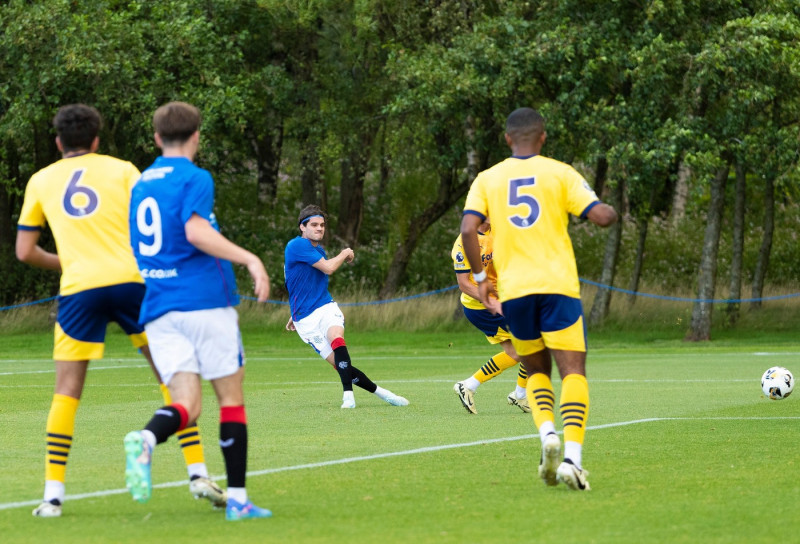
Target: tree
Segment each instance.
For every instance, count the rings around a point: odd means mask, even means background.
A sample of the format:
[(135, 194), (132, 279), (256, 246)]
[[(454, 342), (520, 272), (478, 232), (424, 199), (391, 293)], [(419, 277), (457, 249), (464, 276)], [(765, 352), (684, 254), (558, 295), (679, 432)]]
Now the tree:
[(713, 36), (708, 39), (693, 60), (693, 67), (687, 78), (687, 92), (692, 96), (693, 114), (692, 125), (698, 147), (706, 145), (709, 152), (696, 155), (706, 169), (715, 163), (716, 174), (711, 185), (711, 200), (698, 280), (698, 302), (694, 304), (691, 328), (686, 338), (693, 340), (709, 340), (713, 305), (702, 300), (715, 298), (715, 265), (719, 235), (709, 231), (716, 228), (724, 196), (716, 192), (723, 189), (728, 170), (734, 159), (733, 143), (747, 138), (749, 152), (763, 156), (764, 139), (754, 140), (748, 137), (753, 134), (763, 134), (762, 128), (772, 123), (772, 106), (774, 101), (785, 93), (791, 97), (797, 97), (797, 75), (785, 63), (787, 50), (796, 49), (800, 32), (797, 16), (783, 12), (778, 14), (755, 12), (730, 20)]

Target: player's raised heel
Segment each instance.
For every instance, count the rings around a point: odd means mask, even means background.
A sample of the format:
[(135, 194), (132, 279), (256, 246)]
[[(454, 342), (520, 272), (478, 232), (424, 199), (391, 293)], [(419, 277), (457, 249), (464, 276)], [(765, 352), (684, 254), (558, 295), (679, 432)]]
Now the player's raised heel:
[(549, 486), (555, 486), (558, 482), (557, 474), (561, 452), (561, 441), (555, 433), (549, 433), (545, 438), (542, 446), (542, 450), (539, 468), (539, 477)]
[(36, 517), (50, 518), (55, 517), (60, 517), (62, 513), (62, 509), (60, 501), (57, 498), (50, 501), (44, 501), (32, 511), (32, 515)]
[(474, 403), (474, 391), (466, 387), (466, 385), (462, 382), (455, 383), (453, 388), (464, 408), (471, 414), (478, 414)]
[(383, 398), (384, 401), (393, 406), (405, 406), (409, 405), (409, 401), (405, 398), (392, 393), (387, 396)]
[(236, 521), (245, 519), (266, 518), (272, 517), (272, 513), (270, 510), (261, 508), (256, 506), (249, 500), (244, 504), (238, 502), (232, 499), (228, 499), (226, 509), (226, 520), (231, 521)]
[(522, 399), (518, 399), (515, 392), (513, 391), (507, 396), (507, 401), (509, 405), (516, 406), (526, 413), (530, 413), (531, 409), (527, 397), (523, 397)]
[(190, 482), (190, 491), (195, 499), (205, 498), (211, 503), (214, 508), (224, 508), (227, 504), (227, 493), (217, 484), (208, 478), (204, 477), (195, 477)]
[(559, 466), (557, 470), (557, 477), (558, 481), (562, 482), (572, 490), (587, 491), (591, 489), (587, 480), (588, 472), (579, 468), (569, 459), (565, 459)]
[(124, 443), (126, 458), (126, 467), (125, 476), (126, 486), (129, 490), (134, 500), (143, 503), (148, 501), (152, 494), (151, 467), (151, 449), (148, 443), (144, 439), (140, 431), (132, 431), (125, 436)]

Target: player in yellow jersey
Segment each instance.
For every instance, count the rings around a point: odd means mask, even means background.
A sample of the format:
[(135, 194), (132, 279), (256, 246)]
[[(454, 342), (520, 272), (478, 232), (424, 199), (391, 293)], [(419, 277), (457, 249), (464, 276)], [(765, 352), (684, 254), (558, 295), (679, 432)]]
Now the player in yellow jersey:
[[(491, 312), (504, 314), (512, 336), (512, 342), (528, 373), (527, 394), (542, 443), (539, 475), (548, 486), (563, 482), (572, 490), (588, 490), (587, 472), (582, 469), (582, 452), (589, 406), (589, 390), (586, 378), (586, 339), (576, 262), (568, 231), (568, 214), (588, 219), (603, 228), (612, 224), (619, 218), (614, 208), (600, 201), (581, 175), (569, 165), (540, 155), (546, 136), (543, 117), (531, 108), (520, 108), (510, 114), (506, 122), (505, 138), (513, 156), (478, 174), (467, 196), (461, 230), (465, 254), (471, 263), (473, 276), (478, 283), (479, 299)], [(480, 259), (478, 228), (487, 216), (492, 218), (494, 245), (493, 263), (498, 277), (497, 289), (489, 280)], [(556, 362), (562, 381), (559, 405), (564, 437), (563, 461), (561, 442), (555, 431), (554, 417), (555, 397), (550, 377), (552, 363), (544, 347), (549, 349)]]
[[(55, 389), (46, 426), (46, 456), (44, 500), (32, 513), (40, 517), (57, 517), (61, 515), (65, 494), (65, 475), (67, 460), (72, 444), (75, 419), (87, 372), (89, 360), (103, 358), (106, 325), (113, 320), (129, 335), (134, 346), (140, 349), (155, 372), (143, 327), (137, 322), (145, 288), (130, 246), (128, 214), (131, 189), (141, 174), (133, 164), (97, 153), (101, 118), (96, 109), (82, 104), (63, 106), (53, 120), (57, 134), (56, 143), (62, 154), (62, 159), (34, 174), (28, 183), (18, 224), (16, 256), (29, 265), (61, 271), (58, 314), (55, 329)], [(190, 490), (197, 497), (204, 496), (216, 505), (224, 505), (226, 498), (223, 490), (209, 479), (197, 426), (194, 422), (178, 436), (191, 478)], [(46, 222), (51, 227), (58, 253), (48, 252), (37, 244)], [(161, 384), (162, 394), (169, 403), (169, 391)]]
[[(490, 313), (478, 299), (478, 287), (472, 276), (469, 262), (464, 254), (460, 235), (455, 242), (451, 254), (459, 288), (462, 293), (460, 299), (465, 316), (478, 330), (482, 331), (491, 345), (500, 344), (503, 350), (492, 357), (481, 368), (468, 378), (454, 384), (454, 391), (468, 413), (477, 414), (477, 409), (474, 400), (474, 395), (480, 385), (499, 375), (506, 370), (517, 365), (520, 360), (511, 342), (511, 338), (502, 315)], [(496, 274), (492, 265), (493, 251), (493, 241), (489, 217), (478, 228), (478, 236), (481, 260), (488, 275), (488, 281), (496, 282)], [(527, 374), (520, 364), (516, 388), (507, 397), (508, 404), (519, 407), (523, 412), (530, 412), (530, 407), (526, 397)]]

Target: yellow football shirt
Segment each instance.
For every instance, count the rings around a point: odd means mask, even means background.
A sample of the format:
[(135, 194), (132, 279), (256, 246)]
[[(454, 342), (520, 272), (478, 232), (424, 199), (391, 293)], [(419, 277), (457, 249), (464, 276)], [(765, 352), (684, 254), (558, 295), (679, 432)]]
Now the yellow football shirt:
[[(491, 231), (478, 234), (482, 264), (487, 273), (488, 280), (496, 284), (497, 281), (496, 274), (493, 264), (493, 242)], [(470, 282), (477, 287), (477, 283), (474, 280), (471, 273), (471, 267), (464, 251), (461, 236), (459, 235), (454, 244), (451, 254), (453, 260), (454, 270), (457, 274), (462, 273), (468, 273)], [(484, 305), (478, 300), (462, 292), (460, 297), (461, 302), (466, 308), (480, 310), (486, 309)]]
[(465, 212), (491, 218), (494, 241), (493, 262), (498, 279), (498, 292), (501, 302), (533, 294), (560, 294), (577, 298), (581, 295), (574, 253), (568, 231), (568, 214), (583, 216), (599, 200), (582, 176), (571, 166), (556, 160), (537, 155), (526, 158), (511, 157), (480, 173), (473, 183), (465, 202)]
[(130, 245), (128, 214), (131, 190), (141, 174), (133, 164), (108, 156), (90, 153), (60, 160), (34, 174), (28, 183), (18, 224), (20, 230), (40, 230), (48, 223), (53, 234), (62, 268), (60, 295), (67, 295), (89, 289), (123, 283), (142, 282)]

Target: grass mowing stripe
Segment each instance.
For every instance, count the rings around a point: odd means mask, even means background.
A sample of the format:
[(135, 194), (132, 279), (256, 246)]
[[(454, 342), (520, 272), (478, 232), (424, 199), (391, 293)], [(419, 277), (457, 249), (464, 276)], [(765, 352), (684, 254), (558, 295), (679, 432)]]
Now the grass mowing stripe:
[[(435, 446), (431, 446), (401, 451), (343, 458), (333, 460), (252, 471), (247, 472), (248, 477), (260, 476), (284, 472), (319, 468), (365, 461), (449, 450), (454, 449), (516, 441), (537, 438), (538, 434), (523, 435)], [(648, 418), (589, 426), (586, 430), (597, 430), (627, 426), (645, 423), (682, 420), (695, 421), (724, 420), (800, 420), (800, 416), (777, 416), (775, 417), (664, 417)], [(70, 495), (66, 495), (66, 500), (74, 500), (123, 494), (128, 492), (123, 488)], [(8, 503), (0, 503), (0, 510), (39, 505), (40, 499)], [(188, 485), (188, 479), (157, 484), (153, 488), (168, 488)], [(212, 476), (212, 480), (223, 480), (225, 476)]]

